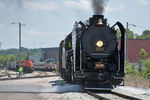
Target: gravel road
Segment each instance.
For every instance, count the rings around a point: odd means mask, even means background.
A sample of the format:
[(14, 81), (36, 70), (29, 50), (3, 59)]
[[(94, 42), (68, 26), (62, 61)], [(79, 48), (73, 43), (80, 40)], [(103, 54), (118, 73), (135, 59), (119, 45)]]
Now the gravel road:
[[(66, 84), (60, 77), (56, 76), (56, 77), (41, 78), (33, 79), (22, 79), (14, 80), (0, 81), (0, 100), (98, 100), (93, 97), (83, 92), (83, 88), (82, 87), (78, 85)], [(49, 75), (53, 74), (52, 75), (55, 73), (48, 73)]]
[[(67, 84), (58, 76), (54, 76), (56, 77), (38, 78), (28, 79), (24, 79), (10, 80), (0, 81), (0, 100), (97, 100), (97, 99), (89, 95), (84, 92), (82, 87), (78, 85)], [(142, 99), (143, 100), (150, 100), (150, 89), (145, 90), (143, 89), (134, 88), (125, 86), (126, 87), (117, 87), (117, 88), (112, 91), (114, 91), (125, 94), (137, 97)], [(105, 97), (114, 98), (111, 100), (118, 100), (121, 98), (115, 97), (116, 96), (110, 97), (113, 95), (105, 94), (99, 94)], [(28, 76), (37, 74), (37, 72), (32, 73), (28, 74)], [(55, 75), (55, 73), (47, 72), (48, 75)]]
[(0, 93), (0, 100), (99, 100), (94, 98), (94, 97), (87, 95), (89, 94), (83, 93), (76, 93), (78, 92), (74, 93), (70, 92), (68, 93), (64, 93), (60, 94), (54, 93), (37, 93), (39, 94), (33, 93)]

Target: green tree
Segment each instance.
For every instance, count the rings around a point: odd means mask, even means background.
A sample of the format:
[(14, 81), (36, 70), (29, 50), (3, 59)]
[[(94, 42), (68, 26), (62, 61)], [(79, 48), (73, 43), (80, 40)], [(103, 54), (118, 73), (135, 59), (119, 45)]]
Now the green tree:
[(134, 32), (129, 29), (126, 29), (126, 34), (128, 39), (134, 39), (135, 35), (134, 37)]
[(140, 54), (141, 60), (144, 60), (148, 54), (143, 48), (140, 50)]
[(143, 36), (150, 35), (150, 30), (146, 30), (144, 31), (143, 32)]
[(146, 78), (150, 78), (150, 59), (146, 60), (142, 60), (142, 62), (144, 65), (145, 66), (141, 67), (141, 74)]
[(0, 55), (0, 64), (1, 68), (4, 62), (4, 57)]
[(10, 55), (2, 56), (0, 56), (0, 66), (2, 67), (3, 64), (3, 67), (7, 65), (7, 63), (11, 62), (12, 61), (16, 61), (16, 56), (12, 55), (11, 53)]
[(120, 38), (121, 37), (121, 33), (119, 29), (116, 29), (116, 34), (117, 38)]
[(9, 60), (9, 61), (13, 61), (12, 62), (17, 60), (16, 56), (12, 54), (10, 54), (9, 56), (8, 54)]
[(150, 39), (150, 30), (147, 30), (143, 31), (142, 35), (140, 35), (136, 36), (136, 39)]
[(25, 56), (27, 55), (22, 53), (21, 56), (21, 60), (25, 60), (27, 56)]
[[(136, 34), (132, 31), (133, 30), (128, 29), (126, 29), (126, 33), (127, 39), (133, 39), (138, 35)], [(119, 29), (116, 29), (117, 35), (116, 33), (117, 38), (120, 38), (121, 37), (121, 33)]]
[(140, 35), (136, 36), (136, 39), (144, 39), (144, 37)]

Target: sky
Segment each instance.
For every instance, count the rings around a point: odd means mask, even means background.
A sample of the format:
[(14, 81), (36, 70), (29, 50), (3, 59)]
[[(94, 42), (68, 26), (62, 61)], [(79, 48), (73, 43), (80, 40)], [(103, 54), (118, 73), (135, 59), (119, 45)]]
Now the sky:
[[(19, 48), (18, 43), (19, 45), (18, 38), (18, 23), (20, 22), (26, 25), (22, 25), (22, 47), (31, 48), (41, 48), (58, 47), (60, 42), (72, 31), (75, 21), (84, 21), (88, 19), (93, 15), (93, 10), (91, 4), (91, 0), (0, 0), (0, 41), (2, 44), (0, 49)], [(129, 25), (129, 29), (133, 30), (135, 33), (142, 34), (143, 30), (149, 29), (150, 31), (150, 0), (108, 0), (108, 1), (105, 6), (105, 10), (103, 15), (108, 19), (108, 23), (109, 23), (111, 27), (115, 22), (120, 21), (126, 28), (126, 22), (130, 22), (128, 23), (137, 25), (136, 27)], [(10, 24), (12, 23), (17, 23), (15, 24)]]

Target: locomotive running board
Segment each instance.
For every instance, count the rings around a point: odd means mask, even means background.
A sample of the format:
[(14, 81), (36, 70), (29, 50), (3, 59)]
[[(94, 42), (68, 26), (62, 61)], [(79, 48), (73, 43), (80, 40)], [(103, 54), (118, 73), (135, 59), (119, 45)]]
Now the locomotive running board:
[(122, 84), (119, 84), (119, 86), (125, 86), (125, 83), (123, 79)]
[(124, 78), (120, 77), (112, 77), (115, 79), (122, 80), (122, 84), (119, 84), (119, 86), (125, 86), (124, 83)]
[(90, 88), (86, 87), (83, 89), (88, 90), (112, 90), (114, 88)]
[(85, 75), (83, 75), (83, 72), (79, 71), (75, 71), (74, 73), (74, 77), (77, 78), (85, 78)]

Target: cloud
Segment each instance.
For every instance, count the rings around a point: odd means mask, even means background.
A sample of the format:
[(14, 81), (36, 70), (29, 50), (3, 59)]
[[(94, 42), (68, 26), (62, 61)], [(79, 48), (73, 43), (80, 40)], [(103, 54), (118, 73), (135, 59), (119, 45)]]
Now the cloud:
[(60, 35), (64, 35), (64, 33), (60, 32), (43, 32), (37, 31), (33, 29), (29, 31), (28, 34), (32, 35), (41, 36), (45, 36), (49, 35), (54, 36)]
[(34, 35), (41, 36), (49, 35), (51, 33), (46, 32), (42, 32), (33, 30), (30, 30), (29, 33), (30, 35)]
[[(68, 1), (64, 1), (63, 4), (66, 6), (79, 10), (91, 10), (92, 9), (91, 0), (82, 0), (76, 1), (70, 0), (72, 1), (69, 0)], [(121, 5), (114, 7), (109, 6), (105, 6), (105, 11), (108, 12), (121, 11), (125, 8)]]
[[(26, 38), (22, 36), (21, 39), (22, 43), (23, 42), (28, 40)], [(19, 41), (19, 36), (14, 36), (14, 40)]]
[(71, 7), (78, 10), (87, 10), (91, 9), (91, 2), (88, 0), (81, 0), (77, 1), (71, 0), (73, 1), (67, 0), (69, 1), (65, 1), (62, 3), (66, 6)]
[(0, 8), (3, 8), (4, 6), (4, 4), (0, 2)]
[(147, 5), (148, 4), (147, 0), (138, 0), (139, 3), (143, 5)]
[(0, 24), (0, 27), (1, 29), (4, 28), (4, 25)]
[(41, 10), (54, 11), (58, 10), (59, 7), (56, 3), (52, 2), (47, 2), (33, 1), (24, 1), (23, 4), (24, 8), (36, 10)]
[(124, 6), (120, 5), (115, 7), (107, 6), (106, 7), (105, 11), (108, 12), (121, 11), (124, 9)]

